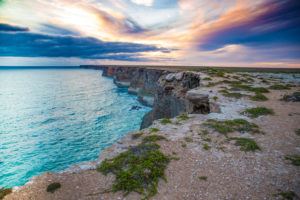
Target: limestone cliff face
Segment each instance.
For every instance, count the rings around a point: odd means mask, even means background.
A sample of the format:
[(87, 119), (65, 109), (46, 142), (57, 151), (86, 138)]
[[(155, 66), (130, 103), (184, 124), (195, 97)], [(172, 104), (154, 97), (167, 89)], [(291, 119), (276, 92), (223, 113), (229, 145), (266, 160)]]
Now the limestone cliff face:
[(150, 126), (154, 120), (162, 118), (172, 118), (182, 113), (209, 113), (209, 105), (208, 96), (199, 95), (197, 94), (190, 98), (190, 93), (191, 89), (199, 87), (200, 82), (200, 78), (197, 73), (189, 72), (179, 72), (177, 73), (170, 73), (162, 75), (158, 81), (158, 85), (156, 93), (154, 99), (154, 105), (152, 110), (144, 116), (141, 126), (141, 129)]
[(145, 115), (141, 125), (141, 129), (150, 126), (154, 120), (162, 118), (171, 118), (183, 113), (208, 113), (210, 112), (208, 96), (199, 94), (199, 92), (194, 92), (193, 89), (199, 87), (200, 83), (200, 78), (198, 73), (192, 72), (174, 72), (156, 69), (153, 69), (134, 67), (103, 66), (105, 67), (97, 67), (103, 71), (102, 75), (114, 78), (114, 83), (119, 87), (127, 87), (129, 93), (135, 94), (138, 96), (138, 100), (142, 103), (153, 108), (150, 112)]

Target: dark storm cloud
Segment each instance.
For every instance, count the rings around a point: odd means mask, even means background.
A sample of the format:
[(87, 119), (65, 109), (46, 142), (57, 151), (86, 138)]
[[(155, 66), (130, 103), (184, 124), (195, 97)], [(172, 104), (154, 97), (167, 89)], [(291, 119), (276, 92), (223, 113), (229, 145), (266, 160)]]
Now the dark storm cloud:
[[(0, 56), (34, 57), (73, 57), (95, 59), (100, 59), (131, 60), (141, 60), (137, 57), (139, 53), (143, 52), (158, 51), (167, 52), (167, 50), (162, 48), (158, 48), (154, 46), (140, 44), (120, 42), (106, 42), (90, 37), (80, 37), (68, 35), (51, 35), (29, 32), (21, 32), (21, 30), (29, 30), (26, 28), (19, 27), (14, 29), (16, 31), (12, 32), (13, 28), (2, 28), (12, 30), (10, 31), (0, 31)], [(7, 25), (1, 27), (11, 27), (13, 26)]]
[(0, 23), (0, 32), (12, 32), (25, 31), (29, 31), (29, 29), (25, 27), (14, 26), (12, 25)]

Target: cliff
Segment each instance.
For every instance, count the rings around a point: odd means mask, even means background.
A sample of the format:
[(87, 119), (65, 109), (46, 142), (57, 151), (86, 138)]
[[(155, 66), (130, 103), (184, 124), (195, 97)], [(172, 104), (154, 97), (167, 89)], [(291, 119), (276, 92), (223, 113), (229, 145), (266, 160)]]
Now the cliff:
[(203, 95), (191, 90), (200, 86), (200, 75), (195, 72), (178, 72), (155, 69), (151, 69), (135, 67), (125, 67), (107, 66), (98, 68), (103, 71), (102, 75), (113, 78), (115, 84), (119, 87), (127, 87), (129, 93), (135, 94), (138, 96), (138, 100), (145, 105), (150, 106), (154, 109), (144, 116), (141, 126), (142, 129), (150, 126), (154, 120), (164, 118), (172, 118), (183, 113), (198, 113), (204, 114), (210, 112), (210, 108), (208, 95)]
[[(216, 73), (180, 72), (134, 68), (109, 68), (102, 68), (104, 76), (111, 76), (120, 87), (128, 87), (142, 97), (142, 90), (153, 97), (153, 110), (144, 117), (144, 127), (148, 123), (152, 123), (151, 127), (128, 134), (110, 147), (102, 151), (98, 160), (91, 163), (80, 164), (69, 171), (58, 173), (46, 173), (33, 179), (27, 184), (18, 188), (13, 188), (13, 192), (4, 197), (5, 200), (22, 200), (85, 199), (130, 199), (134, 200), (143, 199), (183, 199), (192, 200), (205, 199), (209, 200), (222, 199), (299, 199), (300, 193), (299, 148), (300, 136), (299, 138), (300, 104), (297, 98), (300, 88), (299, 81), (291, 82), (293, 74), (284, 79), (271, 78), (266, 74), (234, 73)], [(166, 120), (152, 120), (156, 118), (172, 116), (182, 112), (195, 113), (182, 115)], [(219, 105), (219, 113), (215, 112), (215, 105)], [(212, 97), (210, 101), (208, 95)]]

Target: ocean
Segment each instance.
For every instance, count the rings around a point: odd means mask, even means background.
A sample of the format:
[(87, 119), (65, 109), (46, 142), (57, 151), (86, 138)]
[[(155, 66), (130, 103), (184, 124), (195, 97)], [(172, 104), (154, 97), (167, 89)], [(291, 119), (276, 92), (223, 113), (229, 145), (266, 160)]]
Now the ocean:
[[(86, 161), (91, 161), (97, 159), (101, 150), (111, 145), (130, 131), (138, 130), (143, 116), (151, 109), (142, 105), (137, 100), (136, 96), (128, 94), (126, 88), (117, 88), (114, 84), (112, 79), (101, 76), (101, 71), (86, 69), (6, 69), (0, 71), (0, 187), (10, 187), (23, 185), (33, 177), (48, 171), (57, 172), (66, 169), (75, 164)], [(140, 109), (130, 109), (136, 105)]]

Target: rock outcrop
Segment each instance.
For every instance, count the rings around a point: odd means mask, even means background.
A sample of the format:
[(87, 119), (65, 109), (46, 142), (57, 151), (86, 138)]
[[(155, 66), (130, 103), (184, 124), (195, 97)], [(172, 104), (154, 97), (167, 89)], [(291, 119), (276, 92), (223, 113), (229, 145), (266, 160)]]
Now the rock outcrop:
[[(210, 108), (208, 95), (201, 94), (201, 90), (192, 90), (200, 86), (200, 77), (198, 73), (194, 72), (174, 72), (157, 69), (153, 69), (134, 67), (102, 66), (97, 67), (103, 71), (102, 75), (113, 78), (115, 84), (119, 87), (127, 87), (129, 93), (137, 95), (140, 102), (147, 106), (151, 106), (153, 109), (143, 117), (143, 120), (141, 125), (141, 129), (150, 126), (154, 120), (162, 118), (171, 118), (183, 113), (190, 113), (205, 114), (210, 112)], [(96, 69), (98, 68), (94, 67), (92, 68)]]

